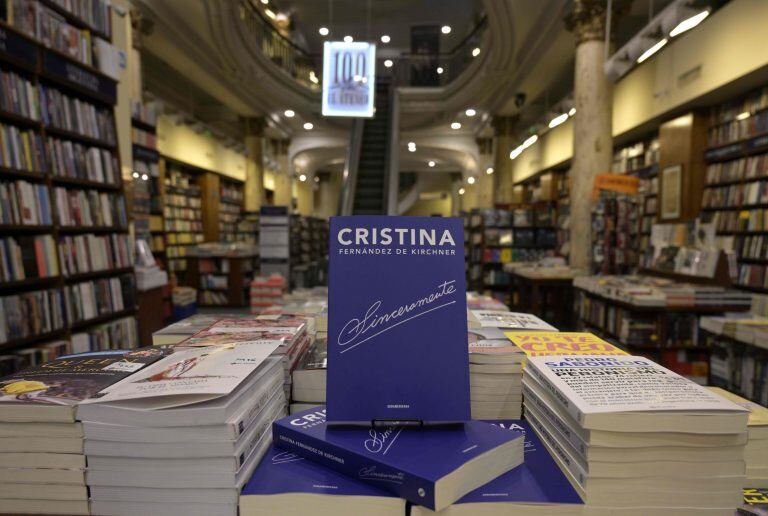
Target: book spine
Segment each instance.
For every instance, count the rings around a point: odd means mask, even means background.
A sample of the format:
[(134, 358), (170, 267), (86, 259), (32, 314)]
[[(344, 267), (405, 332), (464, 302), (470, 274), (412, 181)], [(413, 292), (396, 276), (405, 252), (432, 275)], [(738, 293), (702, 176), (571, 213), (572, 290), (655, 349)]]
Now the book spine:
[(244, 431), (254, 420), (260, 414), (262, 410), (272, 398), (272, 396), (281, 390), (283, 385), (283, 375), (281, 374), (276, 376), (266, 384), (255, 404), (235, 423), (235, 437), (240, 436)]
[(273, 424), (273, 441), (276, 446), (346, 475), (396, 495), (409, 501), (435, 510), (435, 483), (395, 468), (368, 455), (362, 455), (316, 438), (289, 427), (294, 420), (284, 420), (286, 424)]
[(584, 460), (586, 461), (587, 445), (575, 431), (554, 412), (550, 408), (530, 387), (524, 384), (523, 387), (523, 392), (526, 403), (531, 403), (533, 407), (541, 413), (543, 418), (547, 420), (558, 432), (564, 438), (577, 450)]
[(559, 405), (581, 424), (584, 422), (584, 415), (573, 402), (558, 389), (535, 367), (529, 362), (526, 370), (526, 374), (532, 374), (546, 390), (550, 392)]

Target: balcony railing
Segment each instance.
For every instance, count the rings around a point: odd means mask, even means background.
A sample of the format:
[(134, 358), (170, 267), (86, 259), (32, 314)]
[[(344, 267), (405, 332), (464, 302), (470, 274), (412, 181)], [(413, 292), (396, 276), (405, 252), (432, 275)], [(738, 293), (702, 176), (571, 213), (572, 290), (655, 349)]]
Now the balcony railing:
[(265, 56), (299, 82), (312, 89), (320, 89), (321, 64), (316, 57), (308, 53), (289, 39), (278, 32), (253, 3), (254, 0), (240, 0), (240, 16), (245, 25), (252, 36), (254, 44), (258, 47)]

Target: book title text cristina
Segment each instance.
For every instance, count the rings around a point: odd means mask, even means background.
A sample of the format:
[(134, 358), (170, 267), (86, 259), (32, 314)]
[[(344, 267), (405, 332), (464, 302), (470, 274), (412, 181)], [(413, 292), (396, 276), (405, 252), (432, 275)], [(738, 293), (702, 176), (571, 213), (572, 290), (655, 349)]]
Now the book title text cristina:
[[(400, 254), (433, 255), (455, 255), (456, 242), (448, 229), (444, 229), (440, 235), (436, 229), (390, 228), (365, 228), (357, 227), (353, 228), (341, 228), (337, 234), (337, 241), (343, 246), (338, 249), (339, 254), (379, 254), (383, 255)], [(359, 248), (362, 246), (376, 246), (369, 248)], [(419, 247), (409, 249), (407, 247)]]

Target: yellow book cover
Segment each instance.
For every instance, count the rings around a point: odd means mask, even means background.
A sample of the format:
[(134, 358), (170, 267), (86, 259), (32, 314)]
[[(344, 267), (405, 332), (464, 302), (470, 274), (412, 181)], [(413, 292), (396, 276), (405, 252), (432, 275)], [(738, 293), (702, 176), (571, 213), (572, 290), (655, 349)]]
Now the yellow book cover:
[(626, 352), (593, 334), (585, 332), (529, 332), (511, 331), (504, 334), (528, 356), (571, 355), (626, 355)]
[(762, 406), (739, 396), (738, 395), (723, 389), (716, 387), (706, 387), (711, 391), (747, 409), (751, 411), (748, 422), (748, 426), (768, 426), (768, 408)]

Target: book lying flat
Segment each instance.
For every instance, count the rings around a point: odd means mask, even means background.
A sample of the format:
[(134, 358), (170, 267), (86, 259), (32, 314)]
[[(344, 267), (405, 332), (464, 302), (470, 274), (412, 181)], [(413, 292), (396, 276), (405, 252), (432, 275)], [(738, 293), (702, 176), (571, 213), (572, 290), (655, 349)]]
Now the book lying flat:
[(297, 514), (309, 512), (319, 516), (335, 516), (339, 514), (363, 514), (375, 516), (402, 516), (405, 512), (405, 500), (361, 481), (317, 464), (294, 453), (273, 447), (264, 457), (240, 495), (240, 516), (272, 514)]
[(721, 397), (644, 357), (578, 355), (574, 356), (543, 356), (529, 357), (526, 373), (534, 377), (557, 401), (560, 407), (572, 416), (584, 428), (617, 431), (653, 432), (658, 431), (701, 433), (742, 433), (746, 431), (749, 411)]
[(585, 332), (540, 332), (518, 331), (506, 331), (505, 335), (517, 349), (528, 356), (567, 355), (628, 355), (625, 351), (591, 333)]
[[(511, 432), (518, 432), (524, 435), (525, 442), (524, 463), (520, 466), (475, 490), (466, 495), (439, 513), (446, 516), (503, 515), (528, 514), (527, 509), (530, 513), (550, 516), (581, 515), (584, 507), (581, 499), (551, 456), (527, 422), (520, 420), (487, 421)], [(435, 513), (423, 507), (415, 506), (411, 510), (411, 516), (427, 516)]]
[(556, 328), (532, 314), (493, 310), (470, 310), (468, 316), (469, 328), (501, 328), (510, 330), (531, 331), (537, 331), (558, 332)]
[(2, 511), (8, 514), (51, 514), (74, 515), (87, 515), (92, 513), (89, 510), (89, 503), (87, 499), (79, 500), (63, 500), (23, 499), (16, 498), (12, 499), (2, 499)]
[(458, 425), (425, 428), (403, 427), (389, 427), (385, 429), (350, 427), (330, 427), (326, 424), (325, 409), (297, 413), (272, 424), (275, 445), (325, 466), (388, 491), (414, 503), (438, 510), (450, 505), (463, 495), (522, 464), (523, 439), (521, 434), (505, 430), (487, 423), (473, 421)]
[(471, 364), (523, 364), (525, 356), (518, 347), (513, 344), (500, 328), (486, 327), (484, 328), (474, 328), (468, 330), (469, 361), (471, 368)]
[(35, 452), (33, 453), (0, 453), (0, 468), (13, 468), (23, 464), (25, 468), (43, 468), (60, 469), (85, 470), (85, 456), (81, 454)]
[(118, 350), (94, 352), (63, 356), (41, 365), (32, 367), (0, 379), (0, 421), (9, 422), (34, 422), (71, 423), (75, 421), (75, 406), (113, 384), (120, 381), (148, 365), (168, 355), (170, 350), (158, 347), (150, 347), (133, 350)]
[(347, 423), (369, 425), (373, 421), (389, 424), (428, 424), (466, 421), (470, 419), (468, 355), (467, 351), (466, 294), (462, 219), (456, 218), (370, 216), (331, 217), (330, 236), (328, 350), (328, 421), (332, 424)]
[(153, 333), (153, 345), (159, 345), (176, 344), (207, 328), (221, 318), (221, 315), (205, 314), (196, 314), (169, 325)]

